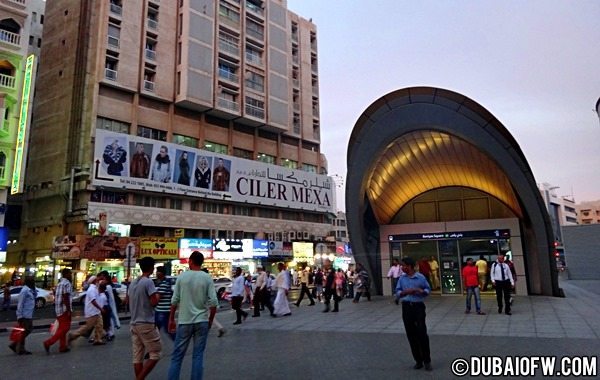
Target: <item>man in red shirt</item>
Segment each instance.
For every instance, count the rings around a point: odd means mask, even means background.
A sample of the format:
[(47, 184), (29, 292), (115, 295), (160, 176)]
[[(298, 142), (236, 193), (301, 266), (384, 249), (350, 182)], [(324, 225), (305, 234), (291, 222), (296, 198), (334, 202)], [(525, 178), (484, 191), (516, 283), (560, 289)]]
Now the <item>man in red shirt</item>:
[(466, 301), (466, 314), (470, 313), (471, 309), (471, 300), (473, 293), (475, 296), (475, 302), (476, 306), (477, 314), (482, 315), (486, 314), (481, 310), (481, 302), (479, 285), (478, 280), (478, 270), (474, 263), (472, 258), (467, 258), (467, 265), (462, 269), (463, 285), (467, 292)]

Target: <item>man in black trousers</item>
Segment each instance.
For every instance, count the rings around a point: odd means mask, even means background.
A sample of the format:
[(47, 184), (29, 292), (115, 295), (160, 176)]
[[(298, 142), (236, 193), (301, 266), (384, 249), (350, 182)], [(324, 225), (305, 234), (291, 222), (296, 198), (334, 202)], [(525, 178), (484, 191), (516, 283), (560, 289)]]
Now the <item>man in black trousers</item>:
[(334, 301), (334, 307), (332, 312), (339, 312), (339, 303), (340, 299), (337, 294), (335, 286), (335, 271), (332, 266), (330, 260), (325, 259), (323, 263), (324, 271), (326, 277), (325, 280), (325, 285), (323, 290), (325, 299), (325, 308), (323, 312), (330, 312), (330, 303), (332, 297)]
[(511, 291), (514, 286), (514, 280), (509, 266), (504, 261), (504, 254), (500, 253), (497, 257), (497, 261), (491, 265), (490, 276), (492, 284), (495, 288), (498, 307), (498, 313), (502, 313), (503, 307), (503, 298), (505, 305), (505, 315), (511, 315), (511, 305), (510, 301), (511, 295)]
[(305, 293), (307, 295), (310, 301), (309, 307), (310, 306), (316, 305), (315, 304), (314, 300), (308, 288), (309, 276), (309, 271), (305, 265), (300, 275), (301, 279), (300, 278), (301, 286), (301, 291), (298, 299), (296, 303), (295, 302), (296, 307), (299, 307)]
[(413, 357), (416, 363), (413, 368), (420, 369), (424, 367), (428, 371), (432, 371), (430, 352), (429, 338), (427, 333), (426, 318), (426, 308), (423, 300), (430, 294), (431, 290), (430, 286), (424, 275), (415, 271), (414, 267), (415, 263), (413, 259), (409, 257), (403, 257), (401, 266), (402, 271), (406, 274), (399, 277), (396, 288), (396, 295), (400, 300), (402, 307), (402, 316), (407, 336)]

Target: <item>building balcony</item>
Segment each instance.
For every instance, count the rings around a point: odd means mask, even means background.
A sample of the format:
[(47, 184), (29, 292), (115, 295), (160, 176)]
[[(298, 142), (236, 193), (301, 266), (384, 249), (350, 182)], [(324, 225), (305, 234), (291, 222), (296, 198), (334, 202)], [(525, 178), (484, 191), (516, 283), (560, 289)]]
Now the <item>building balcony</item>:
[(247, 1), (246, 4), (246, 8), (250, 11), (258, 15), (261, 15), (261, 17), (264, 13), (264, 9), (259, 6), (250, 2)]
[(239, 57), (239, 46), (236, 45), (230, 42), (224, 40), (220, 40), (219, 43), (219, 48), (221, 51), (233, 56), (238, 57)]
[(2, 41), (15, 46), (20, 47), (20, 34), (15, 33), (0, 29), (0, 41)]
[(246, 61), (251, 64), (258, 65), (262, 66), (263, 64), (261, 57), (253, 54), (246, 54)]
[(26, 0), (10, 0), (10, 2), (17, 3), (17, 4), (26, 5)]
[(111, 36), (108, 36), (108, 46), (110, 47), (119, 48), (119, 38)]
[(15, 84), (15, 78), (16, 77), (3, 74), (0, 74), (0, 87), (3, 88), (7, 88), (12, 90), (16, 89)]
[(259, 41), (263, 41), (264, 39), (264, 33), (251, 29), (247, 29), (246, 32), (247, 36), (251, 37)]
[(219, 97), (218, 100), (218, 107), (221, 108), (229, 110), (233, 112), (239, 112), (239, 104), (236, 102), (225, 98)]
[(265, 115), (265, 112), (263, 108), (260, 108), (246, 103), (245, 108), (245, 112), (247, 116), (249, 116), (260, 119), (264, 119)]
[(221, 69), (219, 69), (219, 78), (225, 79), (226, 80), (237, 84), (239, 79), (238, 75), (229, 71)]
[(233, 28), (236, 30), (239, 30), (240, 25), (239, 18), (238, 20), (234, 20), (225, 16), (221, 15), (220, 14), (219, 21), (223, 24)]

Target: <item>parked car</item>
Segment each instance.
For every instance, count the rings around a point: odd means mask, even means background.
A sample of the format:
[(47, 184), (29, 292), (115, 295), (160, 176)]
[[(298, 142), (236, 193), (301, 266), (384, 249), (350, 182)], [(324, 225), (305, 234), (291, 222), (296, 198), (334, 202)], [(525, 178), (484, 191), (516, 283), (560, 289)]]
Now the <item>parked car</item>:
[(228, 289), (226, 288), (231, 288), (232, 282), (231, 278), (225, 277), (219, 277), (221, 278), (217, 278), (213, 279), (214, 284), (216, 293), (219, 300), (222, 299), (223, 293)]
[[(120, 300), (123, 301), (125, 300), (127, 293), (127, 288), (125, 285), (118, 283), (112, 283), (111, 285), (116, 292)], [(75, 291), (73, 296), (72, 301), (75, 304), (84, 304), (85, 302), (85, 298), (86, 292), (85, 290), (81, 290), (79, 291)]]
[[(49, 304), (54, 303), (54, 294), (50, 291), (40, 288), (36, 287), (37, 295), (35, 302), (35, 308), (42, 308)], [(16, 307), (18, 303), (18, 296), (24, 286), (15, 286), (10, 288), (10, 293), (11, 297), (10, 301), (11, 307)]]

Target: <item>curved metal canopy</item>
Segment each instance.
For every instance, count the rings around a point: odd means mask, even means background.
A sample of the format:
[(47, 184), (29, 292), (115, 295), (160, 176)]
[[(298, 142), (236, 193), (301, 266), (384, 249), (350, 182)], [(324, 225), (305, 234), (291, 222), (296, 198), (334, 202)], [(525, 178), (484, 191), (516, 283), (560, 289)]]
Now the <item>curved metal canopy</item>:
[(373, 171), (367, 182), (367, 194), (378, 222), (382, 224), (388, 224), (402, 207), (413, 198), (429, 190), (451, 186), (459, 186), (477, 189), (496, 197), (521, 218), (522, 212), (509, 180), (506, 175), (495, 162), (477, 148), (464, 140), (446, 133), (429, 130), (418, 130), (404, 135), (387, 146), (375, 162)]

